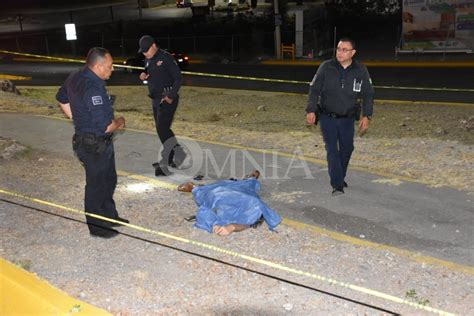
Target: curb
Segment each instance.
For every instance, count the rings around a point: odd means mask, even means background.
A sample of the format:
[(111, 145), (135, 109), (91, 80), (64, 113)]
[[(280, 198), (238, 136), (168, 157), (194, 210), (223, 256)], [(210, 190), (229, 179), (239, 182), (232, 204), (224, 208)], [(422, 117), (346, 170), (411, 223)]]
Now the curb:
[(3, 315), (70, 315), (72, 314), (93, 316), (112, 315), (104, 310), (73, 298), (65, 293), (54, 287), (34, 274), (20, 268), (0, 257), (0, 285), (1, 283), (0, 310)]

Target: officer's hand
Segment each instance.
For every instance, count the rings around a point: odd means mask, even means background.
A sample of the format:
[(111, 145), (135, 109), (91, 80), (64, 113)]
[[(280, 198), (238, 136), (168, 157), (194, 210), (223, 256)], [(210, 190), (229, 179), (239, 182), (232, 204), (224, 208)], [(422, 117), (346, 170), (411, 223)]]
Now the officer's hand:
[(174, 99), (172, 99), (167, 96), (166, 95), (163, 99), (166, 103), (171, 104), (172, 104), (173, 100)]
[(144, 72), (142, 72), (139, 77), (140, 79), (140, 80), (144, 81), (145, 80), (149, 77), (149, 74), (147, 74)]
[(311, 125), (314, 125), (316, 121), (316, 114), (312, 112), (311, 113), (307, 113), (306, 118), (307, 123)]
[(116, 119), (118, 125), (117, 129), (121, 129), (125, 127), (125, 121), (124, 117), (120, 117)]
[(359, 123), (359, 133), (361, 136), (365, 134), (369, 127), (370, 120), (367, 117), (363, 116)]

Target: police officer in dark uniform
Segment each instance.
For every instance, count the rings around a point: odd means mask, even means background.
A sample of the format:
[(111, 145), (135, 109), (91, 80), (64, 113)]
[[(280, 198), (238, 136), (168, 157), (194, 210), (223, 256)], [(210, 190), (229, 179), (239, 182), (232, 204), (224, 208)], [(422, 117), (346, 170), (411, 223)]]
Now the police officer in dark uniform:
[[(362, 117), (359, 123), (359, 131), (362, 135), (367, 131), (373, 112), (373, 98), (374, 92), (369, 74), (365, 66), (352, 58), (356, 52), (354, 41), (348, 38), (344, 38), (339, 41), (336, 52), (336, 59), (326, 61), (321, 64), (310, 85), (309, 98), (306, 110), (306, 119), (308, 124), (317, 124), (319, 118), (322, 133), (326, 147), (329, 174), (334, 196), (342, 194), (347, 184), (345, 180), (347, 169), (354, 147), (354, 126), (355, 120), (359, 120), (362, 111)], [(362, 105), (358, 104), (361, 100)]]
[[(113, 132), (124, 127), (125, 121), (123, 117), (115, 118), (113, 106), (105, 86), (105, 80), (109, 79), (113, 70), (113, 62), (110, 53), (104, 48), (94, 47), (88, 53), (85, 67), (69, 75), (63, 85), (59, 90), (56, 96), (64, 113), (73, 120), (75, 131), (73, 138), (73, 148), (77, 156), (82, 163), (86, 173), (85, 200), (85, 208), (86, 212), (128, 223), (126, 219), (119, 217), (113, 197), (117, 181), (113, 141)], [(115, 237), (119, 232), (110, 228), (118, 225), (89, 216), (85, 216), (91, 235), (106, 238)]]
[(180, 69), (172, 55), (158, 47), (153, 37), (144, 34), (139, 41), (139, 52), (145, 56), (145, 71), (141, 73), (139, 77), (143, 81), (147, 80), (149, 95), (152, 100), (153, 111), (157, 133), (162, 144), (161, 159), (159, 162), (152, 164), (155, 168), (155, 175), (158, 176), (169, 174), (168, 166), (179, 167), (183, 162), (185, 158), (185, 154), (182, 148), (178, 143), (171, 127), (178, 104), (179, 100), (178, 92), (182, 84), (182, 77)]

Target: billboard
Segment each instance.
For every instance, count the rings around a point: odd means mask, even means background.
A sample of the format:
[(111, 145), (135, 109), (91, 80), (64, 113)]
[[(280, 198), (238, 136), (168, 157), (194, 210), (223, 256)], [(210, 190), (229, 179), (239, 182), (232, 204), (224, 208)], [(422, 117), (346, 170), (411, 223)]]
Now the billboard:
[(406, 50), (470, 50), (474, 49), (474, 0), (403, 0), (403, 23), (401, 49)]

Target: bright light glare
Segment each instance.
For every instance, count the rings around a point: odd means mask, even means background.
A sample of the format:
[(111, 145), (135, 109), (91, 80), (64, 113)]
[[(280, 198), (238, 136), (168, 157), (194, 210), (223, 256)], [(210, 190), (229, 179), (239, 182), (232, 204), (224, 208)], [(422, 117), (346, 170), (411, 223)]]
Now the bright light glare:
[(76, 30), (75, 25), (74, 23), (70, 24), (65, 24), (66, 35), (66, 39), (69, 40), (77, 40)]
[(137, 193), (141, 193), (145, 192), (154, 188), (154, 186), (150, 184), (146, 183), (134, 183), (136, 184), (131, 184), (126, 186), (126, 190), (132, 192)]

